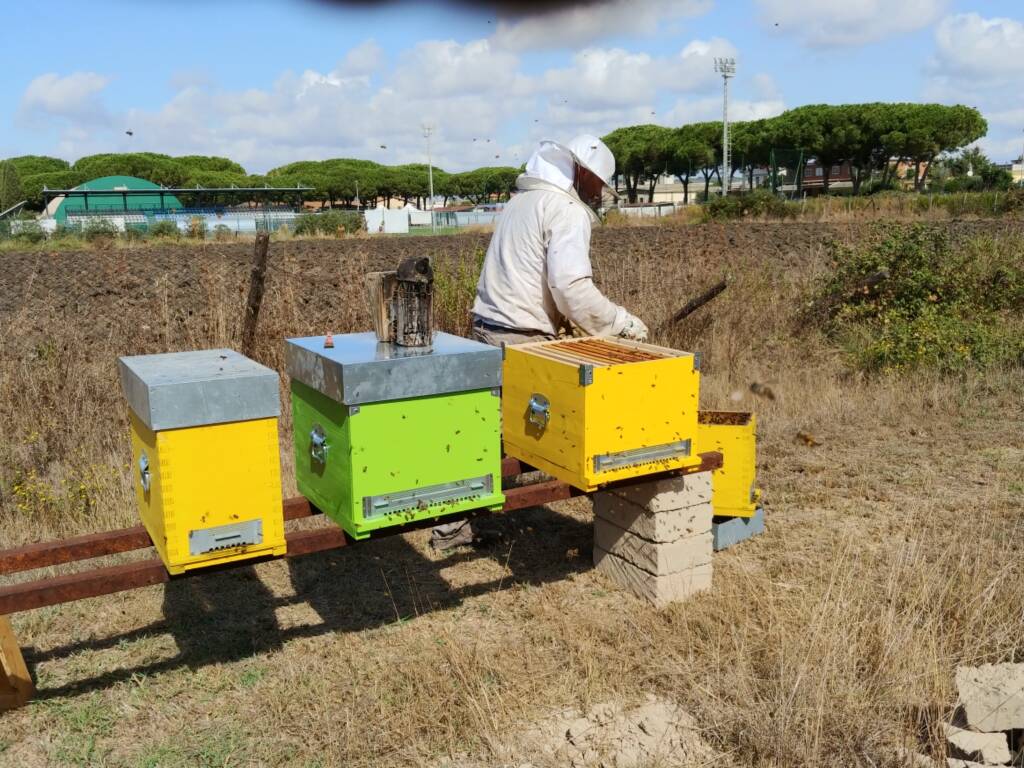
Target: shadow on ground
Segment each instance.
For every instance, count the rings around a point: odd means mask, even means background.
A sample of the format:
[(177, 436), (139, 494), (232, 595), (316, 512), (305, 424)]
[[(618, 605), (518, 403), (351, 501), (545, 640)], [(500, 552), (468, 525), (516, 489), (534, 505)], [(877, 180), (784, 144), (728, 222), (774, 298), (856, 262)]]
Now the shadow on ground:
[[(24, 649), (28, 665), (60, 660), (81, 652), (96, 652), (168, 633), (177, 641), (178, 655), (158, 662), (110, 671), (93, 677), (38, 690), (38, 700), (87, 693), (139, 675), (150, 675), (182, 668), (197, 669), (207, 665), (234, 661), (280, 649), (289, 640), (335, 632), (357, 632), (460, 605), (462, 601), (517, 584), (543, 585), (591, 569), (592, 527), (587, 523), (539, 506), (509, 514), (480, 517), (473, 522), (483, 541), (471, 547), (459, 547), (437, 561), (424, 556), (403, 536), (374, 540), (355, 547), (312, 554), (287, 561), (295, 594), (277, 598), (264, 584), (253, 566), (172, 581), (164, 587), (163, 620), (128, 632), (69, 644), (44, 651)], [(441, 576), (441, 571), (472, 563), (489, 558), (502, 568), (501, 578), (456, 588)], [(307, 603), (320, 618), (319, 623), (282, 628), (275, 615), (279, 607)]]

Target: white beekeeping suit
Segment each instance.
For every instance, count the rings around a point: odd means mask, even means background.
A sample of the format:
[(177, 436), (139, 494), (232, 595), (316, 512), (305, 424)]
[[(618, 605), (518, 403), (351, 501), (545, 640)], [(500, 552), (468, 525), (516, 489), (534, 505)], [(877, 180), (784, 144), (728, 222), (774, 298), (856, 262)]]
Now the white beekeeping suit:
[(472, 312), (477, 326), (554, 337), (566, 318), (588, 334), (646, 339), (647, 329), (640, 320), (606, 298), (595, 286), (589, 254), (591, 230), (598, 217), (577, 191), (581, 165), (607, 187), (614, 174), (614, 159), (610, 151), (598, 138), (580, 135), (566, 146), (550, 141), (543, 141), (528, 161), (525, 172), (517, 180), (518, 194), (506, 205), (499, 219), (486, 255)]

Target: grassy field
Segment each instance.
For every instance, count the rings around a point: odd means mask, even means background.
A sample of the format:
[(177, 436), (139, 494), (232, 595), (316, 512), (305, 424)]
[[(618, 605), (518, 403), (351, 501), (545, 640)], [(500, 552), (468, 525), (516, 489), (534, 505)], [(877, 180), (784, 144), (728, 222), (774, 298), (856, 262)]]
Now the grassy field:
[[(441, 555), (430, 552), (425, 531), (367, 545), (21, 614), (13, 619), (40, 691), (30, 707), (0, 716), (0, 766), (312, 766), (558, 765), (520, 743), (519, 734), (553, 713), (608, 702), (630, 706), (653, 694), (690, 712), (721, 766), (897, 766), (900, 746), (942, 757), (937, 727), (954, 708), (953, 671), (957, 664), (1021, 659), (1024, 643), (1022, 532), (1024, 522), (1024, 383), (1020, 368), (946, 375), (924, 371), (890, 375), (861, 374), (807, 317), (806, 308), (831, 270), (826, 237), (856, 244), (879, 236), (878, 230), (853, 223), (834, 226), (748, 224), (609, 228), (594, 234), (595, 273), (604, 290), (649, 322), (656, 342), (703, 353), (703, 407), (757, 410), (760, 429), (759, 476), (767, 494), (768, 534), (716, 557), (713, 591), (660, 612), (618, 591), (591, 570), (590, 502), (578, 499), (487, 520), (490, 545)], [(245, 245), (0, 255), (0, 546), (132, 524), (126, 419), (113, 365), (118, 354), (237, 344), (249, 249)], [(439, 318), (449, 330), (461, 330), (484, 234), (451, 237), (276, 243), (257, 357), (281, 369), (281, 337), (366, 327), (358, 276), (414, 252), (434, 255), (442, 274)], [(954, 239), (985, 235), (1021, 253), (1021, 225), (947, 224)], [(724, 275), (731, 285), (716, 301), (678, 326), (667, 321), (673, 311)], [(291, 495), (290, 423), (281, 421), (285, 492)], [(770, 387), (774, 400), (751, 394), (754, 382)]]

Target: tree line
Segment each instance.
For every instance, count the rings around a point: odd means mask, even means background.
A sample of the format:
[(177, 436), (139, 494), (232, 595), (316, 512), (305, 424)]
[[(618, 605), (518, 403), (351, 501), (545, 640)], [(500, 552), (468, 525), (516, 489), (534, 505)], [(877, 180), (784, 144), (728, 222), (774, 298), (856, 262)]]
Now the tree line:
[[(985, 135), (988, 126), (979, 112), (971, 107), (904, 103), (872, 103), (840, 105), (810, 105), (789, 110), (774, 118), (731, 123), (731, 177), (742, 172), (752, 185), (755, 169), (781, 165), (799, 175), (802, 169), (790, 159), (815, 157), (822, 170), (823, 191), (828, 192), (833, 166), (849, 163), (854, 194), (894, 184), (898, 168), (912, 166), (915, 189), (923, 190), (936, 167), (946, 176), (955, 175), (960, 167), (947, 156)], [(154, 153), (87, 155), (73, 164), (48, 156), (22, 156), (0, 162), (0, 210), (25, 198), (32, 209), (42, 209), (44, 188), (71, 188), (97, 177), (116, 175), (137, 176), (167, 187), (313, 187), (301, 196), (330, 205), (375, 205), (378, 200), (424, 203), (429, 195), (428, 168), (423, 164), (389, 166), (366, 160), (342, 159), (294, 162), (255, 176), (228, 158), (195, 155), (176, 157)], [(711, 121), (673, 127), (641, 125), (620, 128), (603, 137), (615, 155), (619, 182), (631, 203), (643, 187), (652, 195), (659, 176), (675, 175), (688, 195), (691, 182), (702, 183), (706, 198), (712, 179), (721, 179), (722, 123)], [(454, 198), (477, 203), (510, 194), (521, 168), (492, 166), (454, 174), (433, 168), (434, 193), (447, 201)], [(988, 165), (980, 185), (1007, 181)], [(188, 206), (204, 199), (201, 192), (181, 200)], [(978, 158), (967, 161), (970, 168), (978, 167)]]
[[(0, 211), (25, 199), (31, 209), (41, 210), (44, 204), (43, 189), (70, 189), (96, 178), (121, 175), (139, 177), (168, 188), (291, 187), (306, 186), (314, 188), (302, 194), (303, 199), (350, 206), (358, 199), (364, 205), (375, 205), (378, 200), (425, 201), (429, 195), (428, 166), (424, 164), (388, 166), (366, 160), (342, 159), (297, 162), (273, 169), (264, 175), (250, 174), (239, 164), (227, 158), (195, 155), (174, 157), (156, 152), (101, 154), (83, 157), (73, 164), (58, 158), (30, 155), (0, 160)], [(444, 199), (457, 198), (477, 203), (510, 193), (520, 169), (508, 167), (492, 167), (451, 174), (439, 168), (433, 168), (434, 193)], [(199, 192), (180, 196), (184, 205), (199, 204), (206, 196)], [(295, 200), (295, 194), (287, 194), (286, 199)]]
[[(832, 167), (846, 163), (850, 165), (854, 195), (865, 191), (869, 179), (877, 185), (890, 186), (899, 167), (907, 163), (914, 168), (914, 189), (923, 190), (936, 159), (976, 141), (987, 133), (987, 123), (976, 109), (960, 105), (896, 103), (872, 103), (841, 105), (810, 105), (789, 110), (773, 118), (730, 123), (731, 177), (740, 172), (748, 177), (752, 189), (754, 170), (773, 166), (773, 156), (816, 158), (823, 172), (823, 191), (828, 192)], [(618, 128), (603, 138), (615, 156), (620, 179), (630, 202), (636, 202), (638, 190), (645, 186), (651, 195), (658, 178), (665, 173), (677, 177), (688, 195), (690, 181), (703, 182), (705, 198), (712, 179), (721, 176), (722, 154), (722, 122), (709, 121), (673, 128), (650, 124)]]

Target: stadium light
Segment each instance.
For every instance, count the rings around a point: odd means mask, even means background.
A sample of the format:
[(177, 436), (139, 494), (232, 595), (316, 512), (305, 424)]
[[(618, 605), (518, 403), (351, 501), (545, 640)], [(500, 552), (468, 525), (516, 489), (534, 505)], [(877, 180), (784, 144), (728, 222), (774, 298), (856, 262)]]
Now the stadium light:
[(715, 57), (714, 62), (715, 71), (723, 76), (723, 137), (722, 141), (723, 153), (723, 163), (721, 177), (721, 194), (724, 198), (728, 194), (729, 180), (731, 173), (731, 159), (728, 114), (729, 96), (728, 82), (730, 78), (735, 76), (736, 70), (736, 63), (734, 58), (727, 58)]
[(436, 228), (434, 216), (433, 205), (434, 192), (432, 175), (431, 138), (434, 129), (432, 125), (425, 123), (422, 126), (424, 136), (427, 143), (428, 169), (429, 197), (429, 205), (431, 220), (432, 233), (436, 233)]

